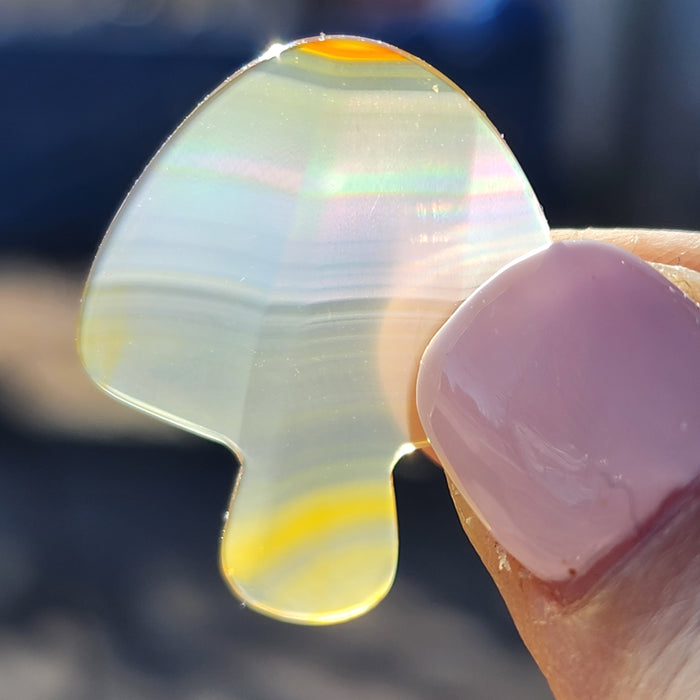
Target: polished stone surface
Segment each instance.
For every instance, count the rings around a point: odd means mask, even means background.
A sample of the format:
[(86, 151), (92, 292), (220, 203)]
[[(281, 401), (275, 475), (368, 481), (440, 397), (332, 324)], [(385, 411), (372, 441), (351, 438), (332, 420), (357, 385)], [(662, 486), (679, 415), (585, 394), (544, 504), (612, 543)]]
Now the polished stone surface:
[(277, 617), (306, 622), (330, 622), (356, 616), (377, 602), (391, 585), (396, 565), (397, 541), (391, 470), (398, 456), (423, 439), (414, 411), (414, 382), (420, 356), (433, 333), (465, 297), (507, 261), (547, 240), (548, 227), (523, 173), (493, 125), (453, 83), (416, 58), (384, 44), (351, 38), (322, 38), (274, 48), (226, 82), (189, 116), (145, 170), (114, 220), (96, 260), (86, 291), (79, 341), (82, 358), (92, 379), (116, 397), (181, 427), (227, 445), (244, 465), (221, 544), (223, 575), (247, 604)]

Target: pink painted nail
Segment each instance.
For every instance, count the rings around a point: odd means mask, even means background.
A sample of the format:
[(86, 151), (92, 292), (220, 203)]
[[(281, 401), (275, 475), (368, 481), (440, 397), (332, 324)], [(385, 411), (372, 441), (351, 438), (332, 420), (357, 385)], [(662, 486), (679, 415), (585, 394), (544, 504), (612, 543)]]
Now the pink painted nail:
[(425, 430), (443, 466), (495, 538), (530, 571), (543, 580), (559, 582), (587, 572), (614, 549), (635, 540), (664, 505), (700, 475), (700, 308), (641, 259), (608, 244), (579, 241), (555, 243), (506, 267), (473, 294), (434, 337), (423, 356), (417, 384), (418, 410)]

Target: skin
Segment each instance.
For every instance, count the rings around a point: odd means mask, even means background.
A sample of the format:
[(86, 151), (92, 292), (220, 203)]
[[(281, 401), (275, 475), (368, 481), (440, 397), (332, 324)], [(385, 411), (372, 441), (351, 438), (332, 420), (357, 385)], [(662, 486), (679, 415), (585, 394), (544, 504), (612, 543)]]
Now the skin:
[[(557, 700), (629, 700), (689, 700), (700, 695), (700, 482), (661, 508), (648, 529), (623, 554), (611, 553), (582, 584), (574, 597), (564, 598), (560, 591), (535, 577), (497, 543), (472, 511), (453, 483), (447, 482), (464, 529), (501, 592), (523, 640), (546, 677)], [(554, 239), (579, 238), (603, 240), (627, 249), (654, 265), (689, 296), (700, 302), (700, 235), (686, 232), (635, 230), (558, 230), (552, 232)]]

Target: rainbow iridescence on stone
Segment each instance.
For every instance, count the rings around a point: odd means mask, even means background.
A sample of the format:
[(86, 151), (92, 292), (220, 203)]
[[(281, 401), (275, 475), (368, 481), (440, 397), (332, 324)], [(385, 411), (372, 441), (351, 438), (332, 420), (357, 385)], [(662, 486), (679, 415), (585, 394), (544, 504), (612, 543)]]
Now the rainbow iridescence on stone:
[(396, 517), (391, 472), (399, 456), (424, 440), (415, 412), (415, 376), (427, 342), (462, 300), (504, 264), (548, 240), (548, 227), (523, 173), (497, 131), (460, 89), (425, 63), (391, 46), (359, 38), (322, 37), (274, 48), (226, 81), (186, 119), (148, 166), (118, 212), (99, 251), (86, 288), (78, 343), (86, 370), (100, 387), (127, 403), (230, 448), (242, 464), (221, 544), (221, 567), (227, 582), (247, 604), (276, 618), (308, 623), (334, 623), (363, 613), (383, 597), (394, 579), (397, 557)]

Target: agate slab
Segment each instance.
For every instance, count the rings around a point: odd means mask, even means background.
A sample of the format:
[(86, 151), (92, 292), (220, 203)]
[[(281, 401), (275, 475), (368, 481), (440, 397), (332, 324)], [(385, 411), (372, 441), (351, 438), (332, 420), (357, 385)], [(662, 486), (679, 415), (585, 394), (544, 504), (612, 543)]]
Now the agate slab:
[(530, 186), (499, 133), (460, 89), (421, 60), (380, 42), (348, 37), (320, 37), (273, 48), (217, 88), (182, 124), (152, 160), (118, 212), (99, 251), (86, 288), (79, 337), (80, 352), (87, 371), (99, 386), (128, 404), (229, 447), (242, 464), (221, 544), (221, 566), (226, 580), (245, 603), (276, 618), (323, 624), (350, 618), (376, 604), (391, 586), (397, 562), (397, 531), (391, 471), (399, 456), (424, 440), (415, 417), (415, 379), (420, 358), (430, 338), (464, 298), (505, 263), (548, 240), (548, 228)]

